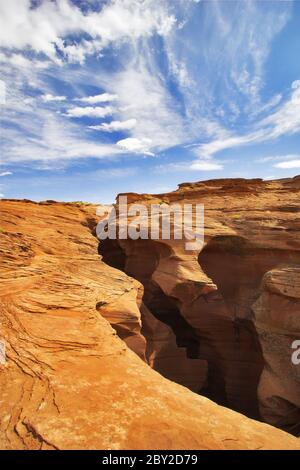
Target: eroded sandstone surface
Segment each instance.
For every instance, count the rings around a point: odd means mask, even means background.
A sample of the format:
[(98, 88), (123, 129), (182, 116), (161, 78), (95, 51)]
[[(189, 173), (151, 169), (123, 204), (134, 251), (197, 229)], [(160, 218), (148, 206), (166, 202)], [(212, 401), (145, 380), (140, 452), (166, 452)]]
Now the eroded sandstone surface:
[[(222, 191), (222, 182), (183, 186), (177, 192), (159, 197), (165, 199), (207, 198), (208, 214), (206, 218), (208, 243), (202, 253), (185, 254), (180, 248), (146, 240), (147, 250), (143, 251), (138, 241), (106, 246), (101, 262), (94, 230), (97, 222), (95, 205), (49, 203), (38, 204), (26, 201), (0, 201), (0, 278), (0, 341), (6, 345), (6, 363), (0, 365), (0, 448), (5, 449), (278, 449), (300, 448), (299, 441), (289, 434), (218, 405), (211, 400), (165, 378), (149, 366), (146, 362), (168, 377), (237, 410), (255, 406), (256, 387), (267, 364), (276, 361), (261, 339), (261, 329), (273, 322), (280, 331), (292, 326), (292, 336), (296, 337), (297, 307), (289, 316), (283, 311), (284, 324), (278, 323), (279, 315), (271, 315), (272, 299), (268, 297), (271, 284), (281, 283), (284, 276), (276, 274), (282, 263), (291, 270), (298, 261), (299, 238), (297, 234), (298, 181), (285, 183), (273, 182), (267, 192), (265, 183), (241, 183), (241, 194), (234, 183)], [(233, 262), (242, 255), (226, 251), (231, 269), (226, 276), (219, 264), (209, 262), (209, 249), (216, 258), (220, 253), (218, 238), (225, 237), (229, 237), (231, 247), (237, 236), (246, 241), (247, 249), (240, 272), (235, 272)], [(235, 316), (243, 322), (233, 328), (232, 305), (238, 304)], [(248, 318), (250, 302), (254, 307), (257, 324)], [(291, 403), (298, 394), (285, 395), (284, 384), (281, 397)], [(272, 374), (269, 393), (277, 387)], [(248, 249), (251, 231), (257, 232)], [(267, 272), (274, 272), (270, 281), (264, 277)], [(151, 201), (151, 197), (136, 196), (140, 199)], [(266, 312), (261, 321), (261, 304)], [(297, 387), (296, 374), (291, 387)], [(279, 293), (285, 303), (287, 295)], [(295, 426), (293, 418), (288, 424)], [(261, 392), (264, 401), (267, 394)]]

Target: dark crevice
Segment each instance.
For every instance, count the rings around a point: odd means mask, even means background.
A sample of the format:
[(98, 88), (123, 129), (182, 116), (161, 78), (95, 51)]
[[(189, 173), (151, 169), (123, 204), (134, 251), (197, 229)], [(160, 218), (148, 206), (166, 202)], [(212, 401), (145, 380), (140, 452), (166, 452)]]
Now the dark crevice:
[(199, 344), (199, 339), (194, 330), (181, 314), (181, 313), (177, 305), (176, 299), (165, 295), (161, 288), (153, 281), (149, 281), (144, 283), (145, 293), (143, 300), (148, 309), (149, 309), (156, 318), (170, 327), (175, 335), (177, 347), (178, 346), (186, 349), (186, 354), (188, 358), (193, 359), (198, 358)]
[(116, 240), (107, 239), (100, 242), (98, 246), (98, 254), (102, 256), (103, 261), (110, 266), (123, 271), (125, 270), (126, 256), (124, 252), (121, 248)]
[[(138, 240), (134, 242), (126, 241), (130, 245), (139, 245), (138, 254), (140, 258), (146, 252), (148, 258), (145, 262), (136, 260), (136, 263), (126, 263), (127, 257), (117, 240), (106, 240), (100, 242), (98, 250), (104, 262), (111, 266), (120, 270), (140, 281), (144, 287), (143, 303), (149, 310), (155, 318), (169, 327), (173, 332), (176, 338), (176, 345), (180, 348), (185, 348), (187, 359), (197, 359), (199, 356), (199, 339), (195, 331), (182, 315), (179, 308), (177, 300), (169, 296), (165, 295), (160, 286), (151, 279), (151, 275), (155, 269), (160, 256), (165, 256), (169, 255), (169, 249), (156, 242), (150, 241)], [(150, 256), (151, 260), (149, 263), (149, 250), (150, 246), (152, 249)], [(134, 259), (134, 253), (131, 258)]]

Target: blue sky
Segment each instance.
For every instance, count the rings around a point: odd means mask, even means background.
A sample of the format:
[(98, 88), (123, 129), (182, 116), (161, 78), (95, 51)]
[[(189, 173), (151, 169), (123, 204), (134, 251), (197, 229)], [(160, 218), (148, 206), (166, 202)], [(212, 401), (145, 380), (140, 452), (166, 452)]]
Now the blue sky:
[(120, 192), (163, 192), (175, 189), (179, 182), (228, 177), (258, 177), (269, 179), (293, 176), (300, 173), (300, 1), (203, 0), (11, 0), (0, 4), (0, 56), (1, 74), (0, 89), (1, 125), (0, 197), (33, 199), (80, 200), (108, 203)]

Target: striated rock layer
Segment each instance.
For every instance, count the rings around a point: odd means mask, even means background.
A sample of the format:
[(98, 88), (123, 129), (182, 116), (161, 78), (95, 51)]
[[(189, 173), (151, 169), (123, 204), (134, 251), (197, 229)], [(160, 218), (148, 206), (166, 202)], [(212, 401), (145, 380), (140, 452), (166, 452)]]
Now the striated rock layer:
[(144, 302), (147, 308), (158, 321), (163, 322), (168, 333), (162, 334), (160, 329), (143, 332), (151, 349), (151, 365), (162, 374), (207, 396), (221, 404), (299, 435), (300, 431), (300, 365), (292, 364), (292, 342), (300, 338), (300, 275), (300, 176), (292, 179), (273, 181), (232, 179), (181, 184), (176, 192), (151, 196), (128, 194), (128, 201), (147, 205), (161, 203), (171, 204), (202, 203), (205, 208), (205, 242), (203, 248), (196, 251), (185, 251), (185, 240), (118, 240), (119, 259), (116, 246), (102, 245), (102, 253), (107, 262), (118, 267), (141, 282), (145, 287)]
[[(141, 359), (145, 356), (153, 364), (160, 360), (165, 338), (173, 352), (177, 350), (175, 337), (179, 328), (170, 320), (170, 327), (149, 313), (143, 329), (153, 338), (147, 346), (140, 332), (141, 316), (138, 307), (142, 298), (141, 283), (100, 261), (97, 251), (98, 242), (93, 233), (96, 220), (94, 205), (47, 203), (38, 204), (24, 201), (2, 201), (0, 203), (1, 220), (0, 225), (0, 342), (6, 346), (6, 362), (0, 365), (0, 449), (267, 449), (285, 449), (300, 448), (298, 440), (292, 436), (268, 425), (251, 420), (237, 413), (217, 405), (208, 399), (162, 377)], [(205, 368), (187, 385), (202, 386), (208, 359), (196, 359), (196, 369)], [(182, 281), (171, 282), (179, 299), (181, 285), (188, 270), (182, 270)], [(206, 296), (214, 295), (215, 285), (207, 281)], [(196, 293), (195, 279), (185, 281), (191, 284), (191, 301)], [(182, 348), (190, 348), (190, 337), (182, 339)], [(156, 282), (167, 291), (166, 285), (157, 273)], [(146, 307), (141, 306), (143, 316), (147, 314)], [(127, 347), (135, 349), (141, 358)], [(157, 336), (154, 331), (159, 331), (161, 343)], [(169, 366), (163, 361), (167, 373)], [(188, 314), (183, 309), (182, 318)], [(212, 342), (215, 334), (212, 330)]]

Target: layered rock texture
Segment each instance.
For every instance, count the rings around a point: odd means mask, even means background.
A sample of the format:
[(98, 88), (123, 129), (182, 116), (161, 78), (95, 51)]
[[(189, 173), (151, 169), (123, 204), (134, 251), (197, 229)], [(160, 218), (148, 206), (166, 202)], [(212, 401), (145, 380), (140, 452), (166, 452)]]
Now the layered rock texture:
[(206, 244), (201, 252), (185, 252), (181, 241), (119, 240), (99, 243), (95, 236), (96, 206), (48, 202), (39, 204), (26, 201), (0, 201), (0, 343), (5, 346), (6, 360), (0, 362), (0, 449), (300, 449), (299, 440), (291, 435), (219, 405), (211, 400), (296, 433), (299, 420), (299, 368), (290, 363), (290, 342), (299, 336), (299, 276), (300, 258), (299, 179), (275, 182), (223, 180), (181, 186), (175, 193), (157, 196), (131, 195), (133, 199), (148, 204), (154, 201), (197, 201), (205, 204)]

